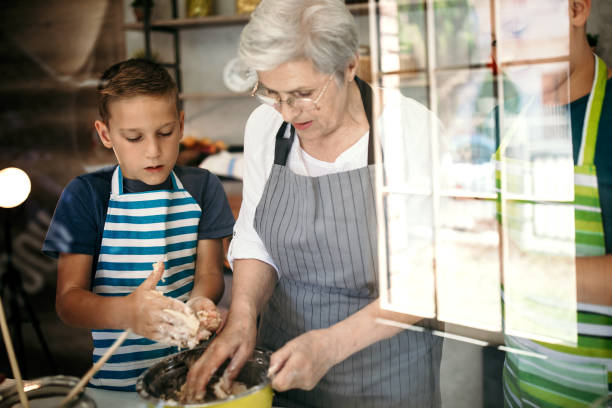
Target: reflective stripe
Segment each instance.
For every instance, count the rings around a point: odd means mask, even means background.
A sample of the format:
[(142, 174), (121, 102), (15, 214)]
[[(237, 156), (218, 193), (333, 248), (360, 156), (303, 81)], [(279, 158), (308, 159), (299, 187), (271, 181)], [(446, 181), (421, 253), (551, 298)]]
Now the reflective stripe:
[(595, 176), (591, 174), (582, 174), (578, 172), (579, 167), (576, 167), (574, 171), (575, 171), (574, 179), (575, 181), (575, 185), (580, 186), (588, 187), (592, 188), (597, 189), (598, 185), (596, 176)]
[(589, 98), (585, 115), (585, 121), (583, 127), (582, 141), (577, 164), (578, 166), (587, 165), (593, 165), (600, 118), (604, 100), (607, 77), (607, 68), (605, 62), (597, 56), (595, 56), (595, 72), (592, 89)]

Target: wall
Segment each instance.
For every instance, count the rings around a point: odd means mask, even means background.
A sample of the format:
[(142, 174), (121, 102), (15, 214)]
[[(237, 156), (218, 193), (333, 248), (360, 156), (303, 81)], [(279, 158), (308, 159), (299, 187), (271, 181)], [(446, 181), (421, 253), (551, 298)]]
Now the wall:
[(612, 66), (612, 1), (608, 0), (592, 0), (592, 8), (591, 15), (587, 24), (587, 32), (590, 33), (599, 35), (598, 42), (596, 49), (597, 54), (601, 56), (608, 66)]
[[(85, 172), (89, 165), (113, 162), (113, 154), (99, 148), (93, 128), (93, 122), (97, 116), (95, 89), (100, 74), (109, 65), (124, 58), (123, 9), (120, 0), (84, 0), (77, 2), (70, 0), (30, 0), (22, 2), (0, 2), (0, 47), (2, 54), (0, 73), (0, 170), (11, 165), (25, 170), (31, 179), (32, 190), (24, 205), (9, 214), (1, 208), (0, 223), (10, 221), (13, 249), (14, 272), (8, 272), (4, 250), (5, 235), (0, 233), (0, 288), (7, 315), (15, 324), (11, 326), (13, 341), (24, 378), (58, 373), (82, 375), (91, 364), (91, 338), (88, 330), (70, 328), (60, 322), (55, 312), (56, 261), (41, 254), (41, 246), (58, 199), (64, 186), (74, 177)], [(55, 368), (46, 358), (31, 322), (36, 317), (40, 320), (42, 332), (56, 362)], [(16, 307), (9, 302), (17, 291), (7, 283), (16, 276), (21, 279), (26, 294), (17, 299), (20, 306)], [(0, 374), (12, 376), (3, 347), (0, 356)], [(31, 302), (35, 314), (29, 316), (22, 304), (25, 298)], [(17, 340), (17, 327), (22, 331), (23, 343)]]

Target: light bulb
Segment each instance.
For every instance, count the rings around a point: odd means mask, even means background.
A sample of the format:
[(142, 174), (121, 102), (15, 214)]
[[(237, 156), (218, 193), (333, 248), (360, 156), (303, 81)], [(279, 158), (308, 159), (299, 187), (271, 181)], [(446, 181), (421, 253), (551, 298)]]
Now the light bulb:
[(18, 206), (26, 200), (31, 190), (31, 183), (29, 177), (23, 170), (13, 167), (9, 167), (0, 171), (0, 207), (7, 208), (12, 208)]

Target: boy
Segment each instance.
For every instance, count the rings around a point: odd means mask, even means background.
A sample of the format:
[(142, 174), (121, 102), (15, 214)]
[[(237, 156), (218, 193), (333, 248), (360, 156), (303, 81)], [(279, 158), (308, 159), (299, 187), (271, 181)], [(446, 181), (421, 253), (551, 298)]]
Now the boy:
[[(98, 103), (101, 120), (95, 120), (95, 127), (104, 146), (113, 149), (119, 165), (77, 177), (64, 189), (42, 248), (45, 254), (59, 258), (56, 303), (58, 315), (66, 324), (92, 329), (95, 362), (107, 350), (123, 330), (129, 329), (133, 332), (90, 382), (90, 386), (132, 392), (138, 376), (159, 359), (176, 352), (176, 348), (155, 341), (176, 344), (181, 342), (172, 341), (173, 333), (185, 331), (176, 311), (193, 315), (199, 311), (216, 314), (214, 303), (220, 299), (224, 291), (222, 238), (232, 234), (234, 219), (218, 177), (203, 169), (175, 166), (183, 133), (184, 112), (179, 111), (177, 86), (163, 66), (146, 60), (126, 60), (111, 67), (103, 74), (98, 91)], [(154, 263), (165, 260), (166, 269), (159, 267), (152, 273)]]
[[(569, 0), (569, 78), (564, 70), (562, 79), (555, 82), (556, 86), (546, 90), (545, 96), (564, 109), (569, 109), (573, 148), (575, 209), (573, 213), (575, 229), (576, 310), (577, 346), (539, 341), (517, 336), (505, 336), (506, 345), (519, 351), (506, 354), (503, 375), (504, 406), (514, 408), (559, 406), (570, 407), (592, 407), (609, 406), (612, 393), (612, 222), (612, 167), (610, 160), (612, 153), (612, 71), (598, 56), (594, 55), (587, 40), (586, 24), (591, 10), (591, 0)], [(543, 316), (534, 308), (520, 316), (551, 325), (553, 313)], [(559, 317), (557, 327), (561, 329), (563, 320)], [(531, 304), (538, 304), (529, 298)]]

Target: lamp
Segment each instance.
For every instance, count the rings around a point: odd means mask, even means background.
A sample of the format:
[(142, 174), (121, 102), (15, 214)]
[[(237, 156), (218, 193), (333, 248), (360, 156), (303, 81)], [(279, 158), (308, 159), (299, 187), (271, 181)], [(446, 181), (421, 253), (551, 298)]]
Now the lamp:
[(0, 207), (5, 208), (13, 208), (18, 206), (26, 200), (31, 190), (31, 183), (29, 177), (23, 170), (13, 167), (9, 167), (0, 171), (0, 191), (4, 191), (0, 199)]
[(12, 325), (15, 338), (17, 357), (23, 368), (24, 376), (27, 376), (27, 368), (25, 359), (23, 338), (21, 330), (21, 320), (20, 303), (24, 304), (28, 315), (52, 370), (55, 371), (55, 364), (40, 327), (40, 323), (33, 309), (22, 284), (21, 276), (14, 266), (12, 258), (12, 219), (16, 216), (18, 211), (29, 195), (31, 190), (31, 183), (27, 174), (22, 170), (15, 167), (9, 167), (0, 171), (0, 207), (4, 217), (4, 233), (6, 257), (6, 267), (0, 283), (0, 299), (7, 292), (9, 298), (7, 311), (9, 321)]

